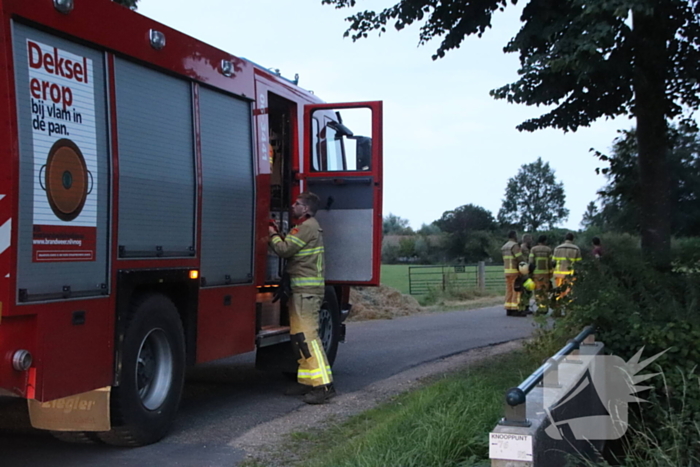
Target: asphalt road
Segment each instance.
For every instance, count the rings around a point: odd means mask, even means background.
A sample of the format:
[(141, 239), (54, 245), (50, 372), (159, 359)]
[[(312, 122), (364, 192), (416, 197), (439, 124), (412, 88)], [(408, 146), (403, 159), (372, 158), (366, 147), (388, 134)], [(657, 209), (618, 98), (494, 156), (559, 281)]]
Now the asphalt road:
[[(135, 449), (114, 448), (102, 445), (86, 445), (63, 443), (44, 432), (27, 428), (24, 413), (25, 401), (0, 397), (0, 467), (127, 466), (159, 466), (205, 467), (234, 466), (244, 458), (244, 452), (227, 444), (257, 425), (270, 421), (296, 410), (304, 403), (299, 399), (281, 395), (288, 381), (279, 374), (259, 372), (254, 369), (254, 352), (198, 366), (188, 372), (183, 401), (175, 424), (169, 436), (157, 444)], [(501, 306), (475, 310), (427, 314), (388, 320), (348, 323), (347, 342), (341, 346), (333, 369), (336, 387), (341, 393), (351, 393), (413, 367), (473, 349), (529, 336), (533, 329), (531, 318), (506, 317)]]

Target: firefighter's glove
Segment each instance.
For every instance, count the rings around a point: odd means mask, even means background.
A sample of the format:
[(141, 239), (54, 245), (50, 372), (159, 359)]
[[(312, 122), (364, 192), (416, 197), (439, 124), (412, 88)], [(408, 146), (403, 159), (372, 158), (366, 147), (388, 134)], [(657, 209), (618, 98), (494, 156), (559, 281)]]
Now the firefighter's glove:
[(282, 299), (287, 300), (291, 297), (292, 293), (291, 288), (291, 283), (289, 275), (285, 272), (282, 276), (279, 286), (276, 290), (273, 297), (272, 304)]

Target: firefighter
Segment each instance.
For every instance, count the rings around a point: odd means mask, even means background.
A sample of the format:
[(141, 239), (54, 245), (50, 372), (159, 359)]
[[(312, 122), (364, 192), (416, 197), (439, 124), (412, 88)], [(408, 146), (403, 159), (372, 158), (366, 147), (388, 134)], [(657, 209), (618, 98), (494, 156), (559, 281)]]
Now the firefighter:
[(321, 341), (318, 336), (319, 320), (319, 311), (321, 307), (325, 288), (324, 271), (324, 251), (322, 230), (314, 217), (319, 205), (319, 197), (312, 193), (306, 192), (299, 195), (292, 207), (292, 214), (298, 223), (284, 239), (274, 226), (269, 227), (269, 245), (274, 252), (287, 260), (286, 272), (289, 276), (292, 294), (289, 303), (290, 329), (291, 340), (298, 357), (297, 384), (287, 390), (286, 395), (304, 395), (304, 402), (311, 404), (322, 404), (335, 395), (331, 370)]
[(508, 316), (519, 314), (520, 292), (515, 292), (515, 282), (519, 275), (518, 265), (522, 259), (521, 251), (517, 239), (517, 235), (515, 231), (508, 232), (508, 240), (501, 249), (504, 263), (504, 271), (506, 282), (506, 289), (505, 308)]
[(560, 290), (559, 298), (562, 298), (568, 294), (573, 282), (574, 264), (582, 259), (580, 248), (573, 243), (574, 237), (573, 233), (567, 233), (565, 237), (565, 242), (555, 248), (552, 258), (555, 264), (554, 273), (555, 287)]
[(535, 285), (535, 296), (538, 307), (538, 313), (547, 313), (548, 309), (548, 294), (551, 287), (551, 278), (552, 272), (551, 268), (552, 260), (552, 250), (547, 244), (547, 235), (540, 235), (538, 239), (538, 244), (531, 249), (529, 256), (529, 263), (534, 265), (533, 278)]
[(524, 261), (527, 261), (532, 247), (532, 236), (529, 234), (524, 234), (522, 238), (522, 242), (520, 245), (522, 257)]

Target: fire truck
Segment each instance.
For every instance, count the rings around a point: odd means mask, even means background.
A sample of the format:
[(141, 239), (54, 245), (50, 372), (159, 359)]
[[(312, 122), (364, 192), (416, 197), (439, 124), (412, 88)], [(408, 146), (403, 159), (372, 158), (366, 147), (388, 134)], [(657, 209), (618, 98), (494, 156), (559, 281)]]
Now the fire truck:
[[(257, 367), (294, 373), (296, 366), (290, 343), (286, 300), (275, 300), (284, 264), (267, 249), (269, 219), (286, 229), (293, 228), (288, 209), (298, 193), (311, 190), (322, 199), (317, 218), (323, 228), (326, 251), (326, 294), (320, 314), (320, 335), (331, 362), (344, 335), (343, 320), (350, 308), (349, 286), (378, 285), (381, 241), (382, 161), (382, 102), (326, 103), (276, 72), (208, 45), (107, 0), (0, 0), (0, 96), (0, 132), (4, 147), (0, 161), (0, 395), (27, 398), (34, 426), (53, 430), (59, 438), (95, 438), (114, 445), (136, 446), (156, 442), (166, 434), (179, 406), (186, 367), (255, 350)], [(104, 415), (92, 414), (95, 394), (106, 394)]]

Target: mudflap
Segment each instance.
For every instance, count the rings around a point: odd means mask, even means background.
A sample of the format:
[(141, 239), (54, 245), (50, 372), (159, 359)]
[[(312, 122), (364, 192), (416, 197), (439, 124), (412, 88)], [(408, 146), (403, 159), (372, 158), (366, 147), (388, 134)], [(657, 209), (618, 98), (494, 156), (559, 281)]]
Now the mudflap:
[(266, 371), (275, 371), (285, 373), (296, 373), (298, 366), (297, 358), (293, 349), (290, 341), (277, 344), (259, 347), (256, 352), (256, 369)]
[(51, 401), (43, 402), (32, 399), (27, 399), (31, 424), (34, 428), (55, 431), (107, 431), (111, 430), (110, 419), (110, 400), (111, 386)]

